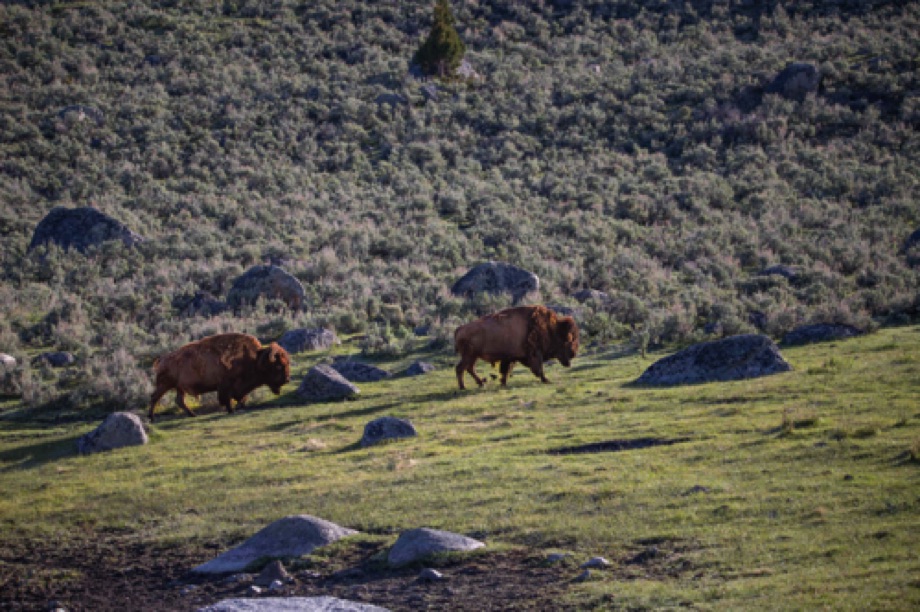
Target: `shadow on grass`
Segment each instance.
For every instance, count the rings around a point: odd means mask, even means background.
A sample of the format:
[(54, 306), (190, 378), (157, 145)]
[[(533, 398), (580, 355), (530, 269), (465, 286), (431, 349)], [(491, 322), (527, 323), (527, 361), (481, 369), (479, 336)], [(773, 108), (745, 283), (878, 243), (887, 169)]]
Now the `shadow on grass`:
[(73, 436), (67, 438), (20, 447), (0, 452), (0, 472), (30, 469), (43, 465), (50, 462), (77, 455), (77, 441), (80, 436)]

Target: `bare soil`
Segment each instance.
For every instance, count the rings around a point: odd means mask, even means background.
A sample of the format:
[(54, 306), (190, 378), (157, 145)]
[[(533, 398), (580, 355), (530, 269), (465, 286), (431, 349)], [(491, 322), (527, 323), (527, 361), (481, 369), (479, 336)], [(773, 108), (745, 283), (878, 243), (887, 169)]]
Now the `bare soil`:
[[(215, 557), (219, 546), (160, 547), (145, 545), (126, 533), (103, 536), (91, 539), (77, 544), (15, 540), (0, 541), (0, 610), (50, 610), (60, 606), (70, 611), (143, 610), (193, 610), (228, 598), (245, 597), (252, 581), (190, 575), (188, 569)], [(419, 567), (391, 570), (379, 561), (385, 545), (365, 542), (344, 550), (339, 557), (326, 561), (327, 567), (289, 568), (293, 580), (281, 590), (270, 592), (270, 596), (331, 596), (377, 605), (393, 610), (559, 610), (558, 598), (581, 571), (562, 564), (547, 564), (543, 555), (518, 550), (489, 553), (451, 561), (438, 569), (446, 578), (437, 582), (419, 581)]]

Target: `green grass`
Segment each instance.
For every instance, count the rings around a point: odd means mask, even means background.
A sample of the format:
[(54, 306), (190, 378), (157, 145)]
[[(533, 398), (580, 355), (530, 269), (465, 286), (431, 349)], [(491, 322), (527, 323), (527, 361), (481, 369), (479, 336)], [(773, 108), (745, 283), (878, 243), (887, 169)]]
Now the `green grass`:
[[(581, 608), (689, 606), (718, 609), (908, 609), (920, 605), (920, 465), (916, 460), (920, 426), (919, 327), (901, 327), (849, 341), (782, 350), (794, 372), (755, 380), (660, 389), (626, 388), (660, 353), (645, 360), (606, 348), (581, 356), (570, 371), (551, 365), (548, 386), (519, 369), (505, 391), (492, 382), (484, 389), (458, 392), (452, 367), (428, 375), (361, 385), (361, 398), (353, 402), (301, 405), (293, 395), (297, 380), (317, 357), (296, 357), (296, 375), (282, 397), (234, 416), (213, 412), (189, 420), (172, 411), (155, 426), (148, 446), (83, 457), (74, 455), (75, 440), (96, 423), (52, 427), (0, 420), (0, 529), (9, 536), (80, 541), (109, 530), (128, 530), (143, 542), (174, 545), (195, 541), (231, 545), (285, 514), (308, 513), (387, 539), (403, 529), (425, 526), (473, 534), (495, 545), (574, 551), (576, 560), (602, 554), (615, 565), (570, 588), (562, 605)], [(356, 447), (366, 422), (384, 414), (411, 419), (420, 437), (367, 449)], [(684, 443), (613, 453), (554, 455), (546, 451), (611, 439), (688, 438)], [(648, 566), (626, 562), (653, 543), (666, 553)], [(435, 356), (442, 367), (453, 362), (447, 353)]]

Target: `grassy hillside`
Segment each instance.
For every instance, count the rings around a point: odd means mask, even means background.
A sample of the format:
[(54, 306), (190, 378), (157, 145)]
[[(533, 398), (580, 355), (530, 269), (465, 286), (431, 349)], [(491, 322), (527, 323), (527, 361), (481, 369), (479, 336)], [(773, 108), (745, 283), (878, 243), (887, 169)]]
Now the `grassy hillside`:
[[(436, 100), (428, 99), (407, 66), (431, 22), (430, 2), (280, 2), (15, 2), (0, 6), (0, 350), (22, 358), (52, 347), (75, 352), (79, 366), (66, 376), (25, 366), (18, 379), (28, 403), (60, 407), (143, 402), (151, 356), (205, 333), (234, 328), (272, 338), (293, 325), (315, 324), (370, 334), (372, 351), (403, 352), (411, 327), (427, 323), (442, 337), (474, 311), (504, 305), (500, 299), (472, 306), (449, 296), (446, 288), (472, 265), (491, 258), (523, 266), (541, 276), (541, 301), (573, 305), (573, 292), (590, 287), (611, 293), (612, 302), (586, 306), (582, 325), (589, 338), (671, 344), (752, 329), (752, 319), (774, 337), (805, 321), (902, 322), (918, 311), (918, 247), (902, 251), (906, 237), (918, 227), (917, 47), (920, 7), (917, 2), (761, 3), (689, 2), (454, 2), (457, 25), (479, 79), (436, 84)], [(258, 309), (209, 320), (178, 318), (183, 301), (201, 289), (223, 298), (232, 280), (252, 264), (278, 259), (307, 286), (308, 308), (299, 314)], [(111, 244), (86, 257), (42, 250), (25, 253), (35, 226), (52, 206), (97, 206), (149, 239), (133, 251)], [(796, 101), (764, 90), (790, 60), (814, 64), (824, 76), (820, 90)], [(796, 279), (757, 274), (777, 263), (795, 268)]]
[[(292, 567), (318, 572), (323, 579), (299, 573), (299, 593), (365, 594), (371, 601), (397, 610), (425, 608), (491, 609), (644, 609), (685, 605), (706, 609), (915, 609), (920, 602), (920, 513), (919, 327), (890, 328), (868, 337), (783, 351), (795, 371), (751, 381), (650, 390), (626, 386), (650, 363), (616, 349), (599, 349), (579, 358), (572, 369), (549, 368), (550, 386), (521, 371), (512, 377), (509, 388), (457, 392), (449, 367), (421, 377), (362, 384), (360, 400), (344, 403), (300, 405), (289, 391), (279, 400), (232, 416), (210, 411), (195, 419), (174, 415), (155, 425), (149, 445), (85, 457), (75, 456), (75, 440), (92, 426), (0, 422), (0, 511), (3, 533), (0, 562), (6, 598), (41, 604), (53, 598), (80, 608), (95, 600), (116, 607), (145, 581), (169, 609), (192, 609), (213, 599), (214, 580), (182, 596), (182, 574), (284, 515), (307, 512), (362, 531), (365, 535)], [(392, 543), (398, 532), (421, 525), (472, 534), (487, 541), (485, 554), (445, 566), (453, 593), (445, 604), (441, 587), (412, 587), (417, 570), (396, 574), (377, 565), (372, 556)], [(368, 420), (387, 414), (411, 419), (419, 437), (363, 450), (356, 445)], [(602, 442), (652, 439), (678, 443), (612, 452), (557, 454), (559, 450)], [(597, 554), (613, 564), (579, 584), (577, 564)], [(497, 577), (493, 595), (466, 582), (479, 571)], [(560, 565), (542, 569), (547, 553), (575, 553)], [(341, 579), (336, 571), (369, 562), (367, 573)], [(551, 577), (516, 579), (522, 570), (552, 572)], [(298, 357), (298, 374), (324, 355)], [(142, 564), (153, 554), (163, 566), (149, 569)], [(387, 359), (380, 364), (395, 370), (406, 363)], [(432, 599), (411, 600), (416, 588)], [(513, 602), (502, 597), (517, 588)]]

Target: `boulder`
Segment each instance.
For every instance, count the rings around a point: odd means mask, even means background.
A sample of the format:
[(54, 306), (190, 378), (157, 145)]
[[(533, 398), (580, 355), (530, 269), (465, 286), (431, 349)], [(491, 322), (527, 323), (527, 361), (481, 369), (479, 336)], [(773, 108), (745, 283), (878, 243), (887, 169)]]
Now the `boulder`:
[(133, 232), (120, 222), (96, 209), (88, 207), (70, 209), (62, 207), (54, 207), (35, 228), (28, 250), (30, 251), (44, 244), (55, 244), (64, 249), (72, 249), (84, 253), (89, 249), (111, 240), (119, 240), (129, 247), (143, 241), (143, 237)]
[(276, 559), (301, 557), (310, 553), (316, 549), (358, 532), (309, 515), (293, 515), (275, 521), (238, 546), (205, 563), (194, 568), (192, 572), (200, 574), (219, 574), (240, 572), (257, 560), (268, 558)]
[(58, 112), (58, 116), (65, 121), (74, 122), (81, 122), (90, 120), (97, 124), (97, 126), (102, 126), (105, 122), (105, 116), (103, 112), (97, 108), (91, 106), (78, 104), (65, 107)]
[(610, 301), (610, 297), (608, 293), (593, 289), (584, 289), (573, 294), (574, 298), (583, 304), (589, 300), (593, 300), (599, 303), (606, 303)]
[(75, 363), (75, 358), (70, 352), (44, 352), (37, 356), (33, 361), (37, 363), (44, 362), (54, 368), (66, 367)]
[(455, 533), (425, 528), (420, 528), (403, 532), (391, 549), (388, 555), (388, 564), (393, 567), (398, 567), (420, 561), (434, 554), (457, 551), (470, 551), (486, 546), (483, 542)]
[(330, 366), (349, 381), (354, 382), (373, 382), (392, 377), (391, 373), (380, 368), (367, 364), (347, 359), (340, 359), (333, 362)]
[(436, 369), (434, 365), (430, 363), (421, 361), (416, 361), (407, 368), (405, 372), (405, 376), (416, 376), (428, 373), (433, 371)]
[(235, 279), (227, 295), (227, 301), (230, 306), (235, 307), (254, 303), (260, 298), (267, 300), (275, 299), (280, 300), (293, 310), (298, 310), (303, 307), (305, 296), (305, 291), (299, 280), (278, 266), (270, 265), (256, 265), (239, 277)]
[(762, 335), (750, 334), (734, 336), (710, 342), (694, 345), (658, 361), (651, 366), (634, 382), (639, 385), (665, 386), (748, 379), (789, 371), (791, 367), (783, 358), (772, 339)]
[(329, 365), (319, 364), (310, 369), (304, 377), (295, 394), (303, 400), (314, 402), (341, 400), (347, 399), (359, 394), (360, 390)]
[(841, 324), (816, 324), (798, 327), (787, 333), (782, 340), (782, 344), (786, 346), (796, 346), (814, 343), (838, 340), (863, 335), (865, 332), (855, 327)]
[(198, 610), (198, 612), (388, 612), (386, 608), (327, 596), (319, 597), (263, 597), (256, 599), (227, 599)]
[(823, 76), (815, 65), (806, 63), (793, 63), (788, 64), (765, 89), (765, 93), (775, 93), (792, 100), (803, 101), (808, 93), (818, 93)]
[(330, 347), (338, 341), (336, 334), (330, 330), (324, 329), (314, 329), (300, 328), (285, 332), (278, 341), (278, 344), (291, 354), (301, 353), (302, 352), (326, 349)]
[(9, 355), (4, 353), (0, 353), (0, 368), (6, 369), (10, 370), (16, 367), (17, 362), (15, 358)]
[(388, 416), (376, 419), (366, 424), (363, 436), (360, 442), (361, 447), (367, 447), (375, 445), (385, 441), (418, 436), (416, 429), (409, 420)]
[(486, 262), (473, 267), (451, 287), (451, 293), (456, 296), (469, 297), (482, 293), (498, 294), (505, 293), (512, 295), (514, 303), (519, 303), (527, 294), (539, 291), (539, 278), (534, 274), (521, 268), (503, 262)]
[(760, 276), (781, 276), (790, 281), (794, 280), (798, 277), (798, 273), (793, 267), (782, 265), (773, 265), (775, 266), (770, 266), (762, 270), (757, 274)]
[(77, 445), (79, 454), (88, 454), (106, 451), (129, 446), (145, 445), (148, 441), (147, 435), (140, 417), (134, 414), (125, 412), (116, 412), (109, 415), (98, 428), (78, 439)]

